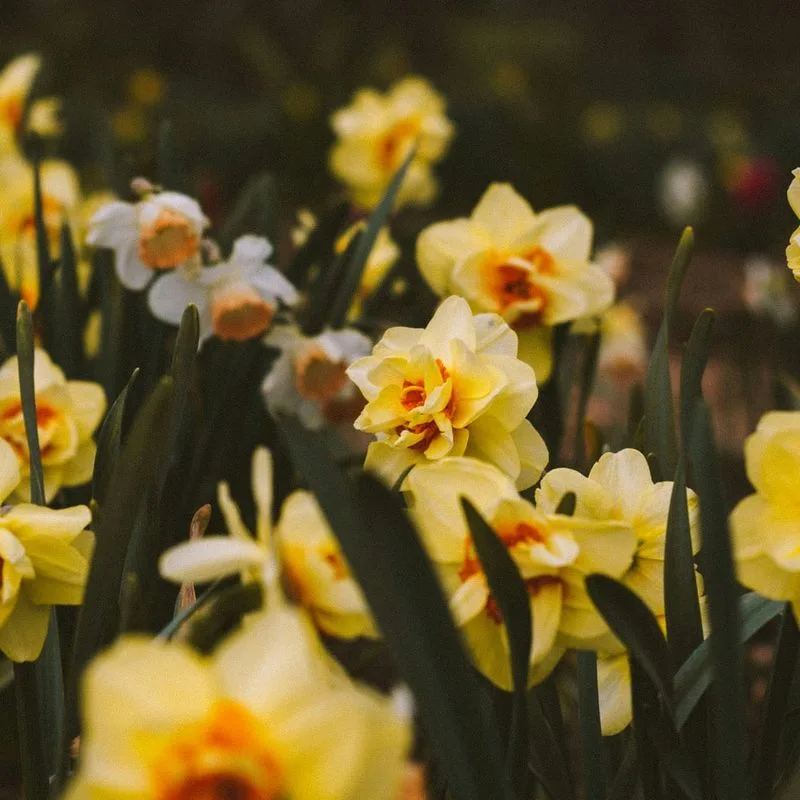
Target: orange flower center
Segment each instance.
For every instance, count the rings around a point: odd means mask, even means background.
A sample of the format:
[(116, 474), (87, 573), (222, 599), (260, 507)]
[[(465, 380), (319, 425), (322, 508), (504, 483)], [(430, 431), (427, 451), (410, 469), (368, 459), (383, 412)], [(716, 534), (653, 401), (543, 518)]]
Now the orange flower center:
[(387, 172), (395, 172), (409, 152), (414, 140), (420, 132), (420, 120), (412, 117), (397, 122), (378, 140), (377, 149), (377, 160), (381, 168)]
[(296, 358), (295, 366), (297, 391), (304, 397), (319, 403), (324, 404), (336, 397), (346, 385), (349, 380), (346, 373), (347, 366), (342, 360), (333, 361), (323, 349), (316, 345), (312, 345)]
[[(26, 463), (30, 460), (21, 401), (15, 400), (0, 411), (0, 437), (10, 444), (20, 460)], [(57, 446), (52, 440), (57, 428), (63, 420), (63, 415), (59, 410), (39, 400), (36, 405), (37, 428), (42, 459), (46, 461), (48, 457)]]
[(243, 281), (234, 281), (212, 291), (211, 311), (213, 332), (222, 340), (246, 341), (264, 333), (270, 325), (275, 311), (274, 306), (259, 296), (251, 286)]
[(153, 796), (157, 800), (276, 800), (283, 796), (284, 781), (280, 766), (265, 736), (262, 724), (245, 708), (235, 701), (225, 700), (217, 703), (205, 720), (182, 731), (163, 748), (151, 765), (150, 773)]
[(344, 580), (350, 577), (348, 568), (341, 554), (335, 551), (330, 551), (324, 554), (323, 559), (331, 568), (333, 572), (334, 580)]
[[(521, 522), (508, 526), (500, 526), (494, 529), (496, 534), (509, 550), (513, 549), (517, 545), (543, 542), (545, 538), (540, 531), (528, 523)], [(475, 575), (483, 572), (481, 564), (475, 552), (473, 543), (470, 539), (466, 541), (464, 562), (457, 575), (463, 583)], [(499, 626), (503, 621), (503, 616), (494, 596), (490, 593), (488, 597), (485, 610), (488, 617)], [(540, 576), (525, 580), (528, 591), (531, 596), (535, 595), (539, 588), (546, 583), (560, 580), (553, 576)]]
[(21, 126), (23, 114), (23, 105), (22, 100), (18, 97), (14, 96), (7, 99), (0, 107), (0, 118), (10, 127), (17, 133)]
[[(404, 380), (401, 391), (400, 402), (404, 409), (410, 411), (423, 405), (428, 398), (423, 379), (414, 381)], [(435, 420), (431, 419), (425, 422), (413, 425), (405, 425), (397, 427), (396, 431), (399, 435), (404, 430), (408, 430), (415, 434), (422, 434), (422, 439), (412, 445), (410, 449), (418, 450), (424, 452), (432, 441), (440, 432)], [(442, 413), (449, 419), (453, 418), (455, 405), (455, 396), (452, 392), (450, 398)], [(442, 382), (446, 382), (451, 375), (440, 359), (435, 360), (441, 376)]]
[(178, 212), (166, 208), (161, 210), (155, 220), (150, 225), (140, 225), (138, 254), (141, 262), (152, 269), (171, 269), (188, 260), (198, 252), (199, 238), (190, 221)]

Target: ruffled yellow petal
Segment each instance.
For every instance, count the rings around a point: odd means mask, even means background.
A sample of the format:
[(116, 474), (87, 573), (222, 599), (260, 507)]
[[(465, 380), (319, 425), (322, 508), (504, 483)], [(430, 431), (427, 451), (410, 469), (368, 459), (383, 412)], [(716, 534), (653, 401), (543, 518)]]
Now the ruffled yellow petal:
[(489, 186), (473, 211), (471, 218), (472, 223), (498, 248), (508, 248), (536, 223), (536, 216), (527, 201), (518, 194), (509, 183), (494, 183)]
[(23, 587), (17, 596), (13, 611), (0, 628), (0, 651), (13, 662), (33, 661), (39, 657), (47, 634), (50, 615), (50, 606), (34, 604)]
[(449, 292), (449, 277), (455, 265), (467, 258), (474, 252), (487, 246), (486, 240), (479, 236), (468, 220), (463, 218), (435, 224), (425, 229), (417, 239), (416, 250), (416, 257), (420, 272), (435, 293), (441, 297)]
[(68, 381), (67, 388), (72, 403), (71, 416), (76, 424), (80, 441), (85, 441), (90, 438), (101, 422), (107, 406), (104, 390), (99, 384), (85, 381)]
[(538, 385), (544, 384), (549, 378), (552, 372), (553, 358), (552, 348), (553, 332), (552, 328), (539, 326), (533, 328), (521, 329), (517, 331), (518, 339), (518, 358), (533, 368)]
[(648, 463), (644, 455), (630, 447), (616, 453), (604, 453), (590, 471), (589, 478), (607, 489), (610, 494), (616, 499), (619, 510), (624, 517), (632, 520), (642, 494), (651, 488), (653, 484)]

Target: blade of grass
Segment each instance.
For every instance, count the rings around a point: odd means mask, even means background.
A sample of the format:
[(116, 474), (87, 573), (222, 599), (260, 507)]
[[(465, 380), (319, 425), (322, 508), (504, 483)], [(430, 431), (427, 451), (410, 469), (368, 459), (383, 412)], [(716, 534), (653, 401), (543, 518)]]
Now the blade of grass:
[(34, 357), (35, 349), (33, 323), (30, 309), (24, 301), (20, 301), (17, 314), (17, 345), (20, 395), (29, 454), (31, 493), (31, 503), (45, 505), (45, 495), (43, 473), (39, 440), (34, 380)]

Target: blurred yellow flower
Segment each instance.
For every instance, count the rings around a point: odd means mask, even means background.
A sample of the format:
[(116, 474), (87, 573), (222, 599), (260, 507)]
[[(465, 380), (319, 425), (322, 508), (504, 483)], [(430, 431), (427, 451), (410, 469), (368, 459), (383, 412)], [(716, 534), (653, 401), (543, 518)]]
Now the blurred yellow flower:
[[(536, 493), (536, 507), (545, 514), (554, 512), (565, 493), (575, 492), (576, 502), (573, 519), (617, 522), (629, 530), (635, 543), (635, 550), (627, 568), (615, 577), (638, 595), (656, 616), (664, 614), (664, 555), (667, 519), (673, 483), (666, 481), (653, 483), (646, 457), (638, 451), (630, 448), (616, 453), (605, 453), (593, 466), (587, 477), (574, 470), (563, 468), (552, 470), (545, 475)], [(577, 603), (562, 625), (562, 641), (568, 646), (612, 650), (616, 641), (590, 602), (582, 610)], [(687, 497), (693, 552), (699, 550), (698, 501), (694, 491), (687, 489)]]
[(552, 370), (552, 326), (583, 317), (600, 314), (612, 304), (614, 296), (614, 283), (601, 268), (589, 262), (592, 239), (592, 222), (575, 207), (561, 206), (536, 214), (525, 200), (508, 184), (495, 183), (487, 189), (470, 217), (437, 223), (424, 230), (417, 241), (417, 260), (421, 274), (437, 295), (457, 294), (465, 297), (475, 312), (494, 312), (502, 316), (519, 336), (519, 358), (533, 367), (539, 384), (547, 380)]
[(256, 615), (207, 659), (186, 647), (126, 636), (89, 666), (83, 685), (83, 730), (79, 771), (67, 794), (68, 800), (150, 798), (165, 800), (228, 797), (305, 800), (393, 800), (401, 784), (410, 737), (409, 724), (394, 711), (391, 700), (356, 686), (326, 661), (303, 616), (284, 607)]
[[(38, 302), (39, 289), (34, 202), (34, 183), (33, 170), (23, 159), (12, 156), (0, 161), (0, 194), (4, 198), (0, 210), (0, 256), (9, 286), (19, 292), (32, 309)], [(41, 178), (43, 217), (51, 258), (59, 258), (61, 228), (64, 222), (74, 225), (80, 199), (80, 191), (77, 175), (71, 166), (61, 161), (44, 161), (41, 166)]]
[(144, 106), (156, 106), (162, 101), (165, 90), (165, 80), (159, 72), (151, 68), (141, 68), (132, 73), (128, 82), (128, 89), (130, 97), (136, 102)]
[[(786, 251), (787, 263), (796, 280), (800, 282), (800, 226), (791, 235)], [(800, 167), (792, 171), (793, 179), (789, 187), (787, 194), (789, 203), (796, 216), (800, 219)]]
[[(29, 504), (20, 504), (12, 507), (4, 506), (0, 514), (0, 651), (13, 661), (32, 661), (38, 658), (44, 644), (50, 617), (50, 606), (56, 604), (79, 605), (82, 600), (94, 541), (92, 532), (84, 530), (91, 520), (91, 513), (86, 505), (57, 510)], [(7, 442), (0, 440), (0, 502), (14, 492), (20, 481), (19, 463), (14, 451)]]
[[(106, 399), (102, 388), (99, 384), (83, 381), (67, 381), (62, 370), (55, 365), (45, 351), (37, 348), (34, 357), (34, 376), (38, 434), (43, 465), (46, 499), (52, 499), (61, 486), (71, 487), (86, 483), (91, 479), (96, 449), (92, 436), (102, 418), (106, 408)], [(12, 447), (19, 461), (22, 478), (13, 496), (22, 500), (30, 500), (30, 476), (29, 455), (21, 402), (18, 372), (18, 358), (14, 356), (3, 363), (0, 369), (0, 437)]]
[(306, 491), (295, 491), (284, 502), (276, 531), (276, 536), (281, 565), (290, 593), (308, 612), (319, 629), (328, 635), (344, 639), (363, 637), (377, 637), (377, 631), (360, 588), (354, 579), (338, 544), (314, 496)]
[(630, 303), (622, 302), (614, 305), (603, 314), (600, 321), (600, 340), (597, 361), (597, 370), (599, 375), (606, 376), (623, 385), (639, 382), (644, 379), (647, 370), (648, 356), (644, 323), (640, 314)]
[(744, 451), (747, 476), (757, 491), (739, 502), (730, 514), (730, 524), (738, 577), (744, 585), (771, 599), (791, 602), (795, 617), (800, 621), (800, 505), (798, 491), (800, 487), (800, 412), (769, 412), (762, 417), (755, 432), (746, 439)]
[(331, 123), (338, 140), (330, 153), (330, 167), (334, 175), (343, 182), (350, 192), (354, 203), (363, 209), (371, 209), (380, 201), (392, 177), (416, 143), (417, 151), (398, 194), (396, 205), (428, 205), (437, 194), (437, 184), (430, 168), (444, 156), (453, 134), (453, 126), (446, 116), (444, 99), (423, 78), (409, 77), (398, 82), (384, 95), (372, 89), (361, 89), (355, 94), (352, 104), (332, 114)]
[(571, 639), (582, 632), (576, 624), (588, 624), (584, 639), (592, 639), (599, 629), (595, 619), (585, 611), (592, 606), (583, 584), (586, 574), (600, 572), (618, 578), (629, 569), (636, 543), (629, 525), (617, 520), (567, 516), (539, 509), (520, 497), (511, 480), (494, 466), (470, 458), (449, 458), (411, 471), (404, 485), (411, 497), (411, 512), (432, 560), (436, 563), (454, 616), (471, 649), (477, 668), (498, 686), (507, 690), (512, 686), (507, 639), (500, 610), (492, 596), (458, 500), (466, 497), (491, 525), (512, 556), (529, 588), (534, 629), (530, 681), (543, 680), (564, 653), (561, 634), (566, 631)]
[(449, 456), (469, 455), (498, 465), (521, 489), (531, 486), (541, 474), (549, 458), (545, 442), (526, 418), (538, 395), (534, 371), (517, 358), (517, 339), (513, 331), (494, 313), (473, 316), (465, 299), (451, 296), (442, 303), (425, 329), (397, 327), (389, 329), (370, 355), (354, 362), (346, 372), (366, 398), (368, 403), (354, 424), (357, 429), (377, 435), (367, 452), (365, 467), (381, 474), (387, 482), (395, 482), (407, 468)]

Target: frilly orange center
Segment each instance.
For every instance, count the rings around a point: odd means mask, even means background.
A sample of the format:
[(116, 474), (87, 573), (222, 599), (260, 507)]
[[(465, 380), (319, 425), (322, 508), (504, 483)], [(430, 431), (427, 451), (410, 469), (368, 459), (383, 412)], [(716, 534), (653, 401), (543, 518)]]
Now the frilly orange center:
[(408, 153), (421, 128), (421, 121), (415, 116), (398, 121), (393, 125), (377, 140), (377, 162), (385, 172), (393, 173), (397, 170)]
[(322, 347), (316, 345), (312, 345), (298, 355), (295, 361), (296, 384), (298, 392), (307, 399), (323, 404), (327, 403), (337, 396), (346, 385), (349, 380), (346, 373), (347, 366), (343, 360), (332, 360)]
[[(400, 402), (403, 408), (410, 411), (423, 405), (427, 399), (427, 393), (422, 379), (412, 381), (404, 380), (401, 392)], [(414, 434), (421, 434), (422, 438), (409, 448), (424, 452), (433, 440), (439, 433), (439, 428), (435, 420), (431, 420), (413, 425), (407, 425), (399, 426), (396, 430), (399, 436), (405, 429)], [(455, 406), (455, 396), (452, 392), (450, 398), (442, 413), (449, 419), (453, 418)], [(440, 359), (435, 360), (441, 376), (442, 382), (446, 382), (451, 374)]]
[[(65, 421), (63, 412), (40, 399), (37, 399), (36, 406), (37, 430), (40, 443), (41, 455), (43, 462), (47, 463), (51, 456), (56, 456), (60, 445), (65, 444), (58, 435), (58, 429), (63, 428)], [(30, 461), (21, 401), (13, 400), (0, 410), (0, 437), (9, 443), (22, 463), (26, 464)]]
[(190, 220), (180, 213), (171, 209), (164, 208), (150, 225), (140, 225), (138, 254), (141, 261), (151, 269), (171, 269), (191, 259), (197, 254), (199, 246), (199, 237)]
[(6, 99), (0, 106), (0, 119), (17, 133), (20, 130), (23, 117), (23, 103), (21, 98), (17, 96), (13, 96)]
[(204, 720), (181, 731), (162, 748), (150, 765), (150, 774), (153, 797), (157, 800), (277, 800), (284, 797), (284, 779), (280, 765), (262, 724), (244, 707), (235, 701), (225, 700), (217, 703)]
[(250, 285), (243, 281), (233, 281), (213, 290), (211, 302), (212, 327), (214, 332), (221, 340), (246, 341), (264, 333), (271, 323), (275, 310), (274, 305), (263, 299)]

